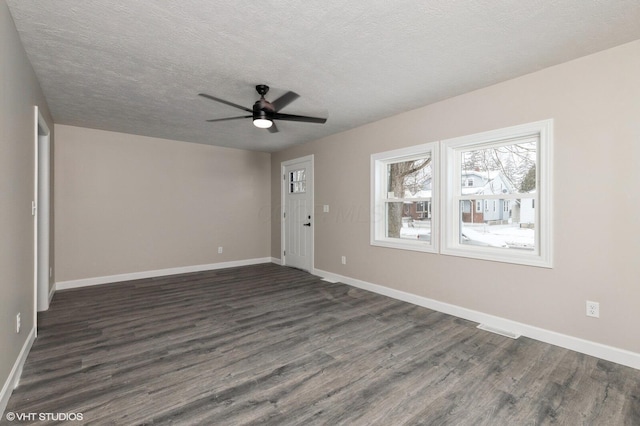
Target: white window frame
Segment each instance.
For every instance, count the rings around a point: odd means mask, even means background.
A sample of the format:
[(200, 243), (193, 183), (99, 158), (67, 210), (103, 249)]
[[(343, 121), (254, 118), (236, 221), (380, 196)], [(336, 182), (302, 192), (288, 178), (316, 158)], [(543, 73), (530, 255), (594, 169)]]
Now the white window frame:
[[(371, 217), (370, 244), (376, 246), (434, 253), (438, 253), (440, 227), (438, 218), (439, 206), (438, 201), (440, 188), (439, 183), (439, 145), (437, 141), (405, 148), (373, 154), (371, 156)], [(430, 242), (386, 237), (386, 203), (390, 201), (387, 192), (387, 164), (421, 158), (428, 153), (431, 157), (432, 178), (431, 183), (431, 198), (422, 198), (410, 199), (414, 201), (431, 201), (432, 210), (431, 219), (431, 235)]]
[[(442, 193), (441, 234), (440, 250), (442, 254), (494, 261), (552, 268), (552, 260), (552, 170), (553, 120), (551, 119), (441, 141), (443, 166), (441, 170)], [(536, 178), (537, 182), (535, 195), (523, 194), (519, 197), (515, 196), (496, 195), (497, 198), (533, 198), (539, 200), (534, 204), (540, 207), (535, 210), (536, 218), (536, 249), (531, 252), (498, 248), (473, 246), (461, 244), (459, 240), (460, 230), (460, 200), (467, 198), (461, 195), (461, 175), (460, 152), (494, 145), (498, 142), (528, 137), (537, 137)], [(488, 206), (485, 199), (485, 211)]]

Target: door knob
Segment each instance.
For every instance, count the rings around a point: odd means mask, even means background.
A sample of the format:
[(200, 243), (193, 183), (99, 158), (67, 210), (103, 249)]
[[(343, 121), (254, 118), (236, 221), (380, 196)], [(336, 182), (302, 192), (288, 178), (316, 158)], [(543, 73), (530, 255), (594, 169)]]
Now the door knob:
[(310, 221), (309, 223), (302, 224), (304, 225), (302, 226), (306, 226), (310, 227), (311, 225)]

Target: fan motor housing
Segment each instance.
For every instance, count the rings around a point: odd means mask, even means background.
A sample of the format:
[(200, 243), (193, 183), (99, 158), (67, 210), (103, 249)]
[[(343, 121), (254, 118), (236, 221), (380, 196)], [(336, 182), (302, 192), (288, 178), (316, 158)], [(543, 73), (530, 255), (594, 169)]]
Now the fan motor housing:
[(276, 111), (275, 110), (272, 104), (263, 98), (260, 99), (254, 103), (253, 108), (254, 118), (256, 113), (256, 112), (260, 111), (268, 113), (272, 113)]

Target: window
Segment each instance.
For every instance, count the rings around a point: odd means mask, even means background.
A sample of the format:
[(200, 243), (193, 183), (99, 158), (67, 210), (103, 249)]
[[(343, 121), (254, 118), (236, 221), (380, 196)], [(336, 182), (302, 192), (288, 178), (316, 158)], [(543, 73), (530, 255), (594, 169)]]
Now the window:
[[(551, 169), (552, 119), (539, 122), (442, 141), (443, 159), (442, 178), (443, 184), (443, 207), (441, 253), (445, 254), (546, 267), (551, 267)], [(469, 189), (465, 176), (472, 171), (482, 178), (482, 182)], [(475, 215), (469, 212), (466, 204), (474, 200), (478, 203), (484, 202), (484, 209), (476, 209)], [(495, 208), (498, 202), (504, 203), (505, 209)], [(489, 210), (489, 201), (493, 208)]]
[(371, 245), (422, 251), (433, 252), (437, 250), (437, 223), (431, 212), (437, 211), (437, 175), (437, 144), (431, 143), (403, 149), (374, 154), (371, 158), (372, 182), (372, 192)]
[[(551, 195), (553, 119), (391, 151), (371, 155), (371, 245), (438, 253), (442, 254), (543, 267), (552, 267), (552, 240)], [(440, 199), (443, 205), (441, 210), (438, 204)], [(443, 184), (440, 188), (438, 176)]]
[(290, 184), (289, 193), (306, 193), (306, 184), (305, 169), (301, 169), (299, 170), (295, 170), (290, 172), (289, 180)]

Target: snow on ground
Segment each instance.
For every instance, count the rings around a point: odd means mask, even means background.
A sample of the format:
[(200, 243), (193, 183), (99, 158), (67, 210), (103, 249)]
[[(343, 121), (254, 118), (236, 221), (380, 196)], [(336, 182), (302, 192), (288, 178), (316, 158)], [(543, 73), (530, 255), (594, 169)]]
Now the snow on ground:
[(400, 233), (400, 237), (406, 239), (415, 239), (423, 241), (430, 241), (431, 235), (430, 222), (426, 221), (415, 221), (410, 223), (404, 222), (401, 229)]
[[(518, 223), (503, 225), (469, 224), (464, 223), (463, 226), (463, 233), (466, 237), (462, 244), (480, 245), (531, 250), (535, 248), (535, 229), (520, 228)], [(416, 239), (426, 241), (430, 241), (431, 235), (430, 223), (426, 222), (415, 221), (410, 223), (404, 222), (399, 236), (404, 239)]]
[[(472, 229), (473, 232), (489, 238), (493, 241), (500, 241), (507, 245), (510, 248), (526, 249), (533, 250), (535, 247), (535, 229), (520, 228), (518, 223), (502, 225), (470, 224), (464, 224), (463, 230), (464, 228)], [(477, 239), (482, 239), (482, 236)]]

